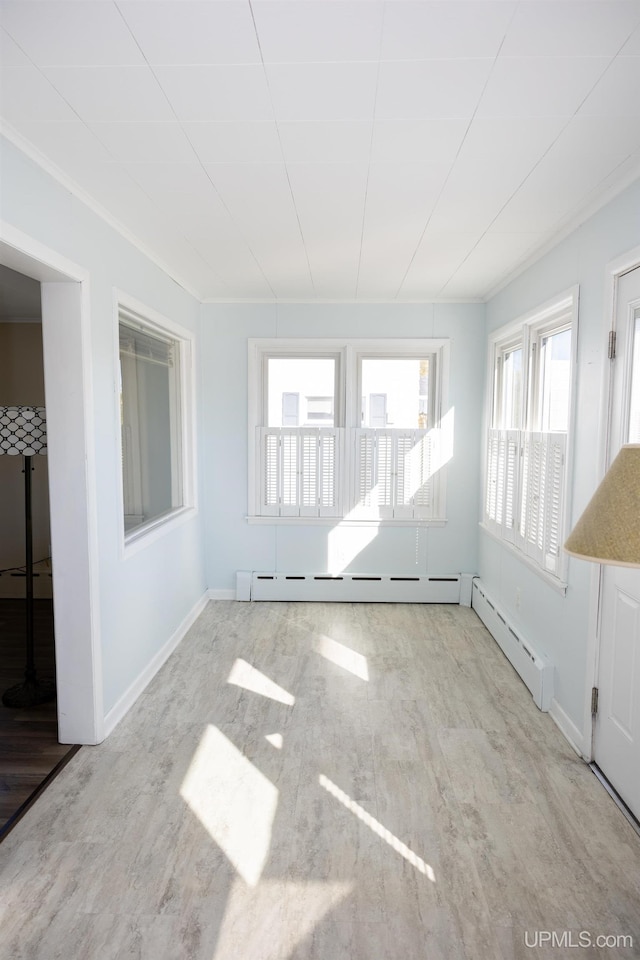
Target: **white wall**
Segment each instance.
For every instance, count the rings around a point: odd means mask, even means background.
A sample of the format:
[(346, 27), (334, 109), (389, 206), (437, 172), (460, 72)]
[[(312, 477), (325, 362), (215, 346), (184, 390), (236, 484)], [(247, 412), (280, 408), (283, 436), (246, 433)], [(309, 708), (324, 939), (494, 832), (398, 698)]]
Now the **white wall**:
[[(487, 331), (492, 331), (541, 304), (577, 283), (580, 288), (577, 385), (577, 422), (574, 437), (573, 481), (571, 485), (571, 524), (579, 517), (598, 483), (602, 449), (600, 431), (605, 394), (606, 344), (610, 319), (606, 264), (640, 244), (640, 182), (634, 184), (604, 207), (487, 303)], [(545, 653), (555, 665), (555, 696), (560, 718), (566, 717), (588, 745), (589, 731), (587, 700), (592, 680), (592, 667), (589, 663), (592, 564), (570, 559), (566, 598), (559, 595), (516, 558), (513, 552), (482, 532), (479, 545), (480, 572), (492, 596), (535, 648)], [(521, 589), (521, 607), (516, 607), (516, 590)]]
[(234, 588), (236, 570), (327, 571), (336, 536), (329, 526), (248, 525), (247, 520), (247, 339), (251, 337), (349, 337), (447, 337), (451, 339), (450, 405), (454, 408), (454, 456), (448, 467), (447, 504), (448, 525), (444, 528), (386, 527), (373, 536), (370, 527), (355, 532), (359, 542), (351, 542), (352, 532), (342, 546), (352, 558), (345, 569), (352, 572), (406, 575), (475, 572), (477, 560), (478, 483), (482, 387), (484, 372), (484, 304), (368, 305), (302, 303), (281, 305), (202, 305), (201, 357), (204, 413), (203, 451), (207, 481), (206, 514), (207, 571), (209, 586), (220, 591)]
[(117, 490), (120, 479), (119, 427), (115, 397), (116, 387), (114, 287), (197, 333), (199, 325), (199, 303), (163, 271), (13, 145), (1, 138), (3, 186), (0, 196), (0, 219), (89, 272), (90, 343), (89, 372), (93, 394), (91, 430), (95, 444), (96, 489), (93, 493), (97, 517), (99, 622), (102, 652), (104, 712), (112, 710), (149, 665), (202, 596), (206, 587), (201, 517), (197, 514), (125, 559), (121, 550), (122, 518), (119, 514)]

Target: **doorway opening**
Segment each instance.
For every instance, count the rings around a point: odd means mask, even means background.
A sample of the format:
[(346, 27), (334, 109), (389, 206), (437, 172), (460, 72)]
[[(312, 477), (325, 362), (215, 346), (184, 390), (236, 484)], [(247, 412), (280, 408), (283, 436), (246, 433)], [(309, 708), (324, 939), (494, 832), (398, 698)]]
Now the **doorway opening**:
[[(6, 428), (0, 459), (0, 600), (0, 800), (0, 837), (5, 834), (29, 806), (33, 796), (70, 753), (68, 745), (59, 744), (55, 691), (55, 654), (48, 473), (46, 456), (20, 456), (16, 451), (17, 437), (24, 431)], [(45, 409), (40, 282), (0, 265), (0, 407), (5, 411)], [(39, 702), (25, 694), (35, 687), (46, 690), (53, 689)], [(30, 529), (28, 547), (25, 541), (27, 521)], [(43, 451), (47, 441), (43, 434)]]

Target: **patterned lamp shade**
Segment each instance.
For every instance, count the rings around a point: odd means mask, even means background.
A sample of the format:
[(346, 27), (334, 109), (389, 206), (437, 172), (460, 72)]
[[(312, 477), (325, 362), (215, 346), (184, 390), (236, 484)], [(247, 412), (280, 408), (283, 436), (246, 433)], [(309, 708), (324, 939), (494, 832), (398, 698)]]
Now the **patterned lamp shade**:
[(44, 407), (16, 406), (5, 406), (0, 408), (0, 455), (23, 456), (43, 455), (47, 454), (46, 431), (46, 416)]
[(572, 555), (602, 563), (635, 567), (640, 566), (640, 444), (629, 444), (622, 447), (565, 544), (565, 550)]

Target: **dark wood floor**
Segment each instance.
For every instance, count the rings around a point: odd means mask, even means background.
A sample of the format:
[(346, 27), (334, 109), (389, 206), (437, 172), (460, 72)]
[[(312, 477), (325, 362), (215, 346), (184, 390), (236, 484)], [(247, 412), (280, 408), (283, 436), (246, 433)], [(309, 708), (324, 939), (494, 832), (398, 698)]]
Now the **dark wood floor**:
[[(11, 828), (16, 816), (40, 786), (70, 752), (70, 746), (58, 744), (57, 733), (56, 702), (52, 702), (28, 709), (12, 709), (0, 704), (0, 838)], [(23, 680), (25, 664), (25, 604), (23, 600), (1, 599), (0, 604), (0, 693)], [(54, 635), (52, 601), (36, 599), (34, 613), (35, 656), (38, 678), (55, 677)]]

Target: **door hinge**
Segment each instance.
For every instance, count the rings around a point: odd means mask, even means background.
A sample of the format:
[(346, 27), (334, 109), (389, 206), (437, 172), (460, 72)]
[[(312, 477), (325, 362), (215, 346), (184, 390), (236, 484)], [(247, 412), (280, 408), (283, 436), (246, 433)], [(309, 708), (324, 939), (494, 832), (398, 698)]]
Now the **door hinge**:
[(598, 711), (598, 690), (597, 686), (592, 688), (591, 703), (591, 712), (592, 716), (597, 715)]
[(610, 360), (615, 359), (616, 355), (616, 331), (613, 329), (609, 331), (608, 340), (608, 357)]

